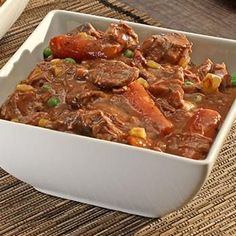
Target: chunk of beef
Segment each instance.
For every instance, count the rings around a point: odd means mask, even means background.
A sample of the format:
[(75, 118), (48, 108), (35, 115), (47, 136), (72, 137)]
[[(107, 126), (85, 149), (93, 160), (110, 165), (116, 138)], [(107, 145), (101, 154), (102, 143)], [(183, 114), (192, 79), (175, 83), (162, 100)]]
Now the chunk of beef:
[(79, 108), (86, 107), (90, 104), (92, 104), (95, 100), (99, 99), (104, 98), (109, 95), (106, 94), (91, 83), (88, 81), (72, 80), (68, 80), (64, 82), (66, 89), (66, 103), (70, 105), (73, 109), (77, 109)]
[(193, 93), (198, 91), (201, 86), (200, 87), (200, 82), (201, 82), (198, 75), (189, 70), (185, 69), (184, 72), (184, 81), (183, 88), (185, 93)]
[(121, 45), (126, 48), (131, 48), (129, 47), (135, 46), (139, 43), (138, 39), (138, 35), (136, 34), (132, 28), (125, 23), (122, 22), (118, 24), (110, 24), (110, 25), (107, 30), (106, 29), (105, 35), (108, 36), (112, 38)]
[(155, 81), (154, 82), (152, 78), (148, 79), (148, 83), (157, 82), (157, 80), (178, 80), (183, 83), (184, 79), (183, 67), (177, 66), (164, 65), (157, 69), (148, 68), (147, 70), (156, 77)]
[(231, 76), (230, 76), (226, 67), (225, 63), (220, 63), (222, 64), (214, 64), (213, 68), (212, 69), (212, 73), (213, 73), (221, 77), (222, 79), (222, 81), (220, 85), (220, 89), (223, 90), (226, 88), (231, 86)]
[(168, 136), (166, 152), (177, 155), (187, 157), (193, 159), (198, 159), (196, 160), (204, 159), (209, 149), (212, 142), (212, 139), (196, 133), (188, 134), (190, 133), (174, 133), (170, 136)]
[(189, 70), (186, 69), (182, 72), (184, 72), (184, 78), (185, 82), (186, 80), (190, 81), (195, 84), (200, 82), (200, 80), (197, 74), (196, 74)]
[(98, 39), (103, 38), (101, 37), (105, 34), (101, 31), (97, 30), (89, 23), (85, 23), (83, 24), (82, 24), (75, 29), (69, 33), (68, 34), (68, 35), (73, 36), (75, 36), (82, 32), (86, 33), (86, 34), (96, 38)]
[(105, 92), (94, 90), (92, 91), (85, 91), (76, 95), (75, 99), (77, 107), (91, 106), (92, 105), (94, 101), (98, 100), (100, 98), (104, 98), (108, 96), (104, 93)]
[(168, 117), (170, 115), (168, 114), (175, 113), (176, 109), (168, 103), (166, 99), (160, 98), (156, 97), (158, 98), (155, 98), (155, 103), (161, 111), (166, 116)]
[(119, 120), (116, 116), (112, 116), (111, 114), (104, 113), (103, 111), (99, 110), (90, 110), (92, 111), (86, 110), (79, 110), (81, 122), (84, 127), (86, 127), (91, 130), (91, 132), (92, 136), (97, 138), (106, 140), (119, 142), (123, 142), (123, 141), (125, 134), (122, 130), (121, 127), (125, 125), (121, 122)]
[(82, 126), (81, 121), (80, 115), (78, 111), (71, 111), (67, 109), (65, 109), (60, 113), (59, 113), (55, 120), (52, 123), (53, 128), (60, 131), (64, 131), (69, 132), (78, 133)]
[(144, 68), (142, 67), (146, 65), (146, 60), (141, 51), (139, 50), (141, 49), (136, 49), (134, 52), (134, 66), (138, 67), (139, 68)]
[(213, 62), (209, 59), (207, 59), (204, 63), (199, 66), (198, 66), (192, 70), (199, 76), (199, 79), (202, 80), (205, 78), (206, 74), (212, 71), (213, 66)]
[(184, 102), (183, 98), (184, 94), (184, 92), (181, 86), (183, 84), (178, 80), (161, 80), (151, 84), (150, 83), (149, 90), (154, 96), (159, 97), (166, 98), (168, 102), (171, 106), (175, 108), (179, 108), (183, 106)]
[(207, 74), (208, 73), (212, 73), (222, 78), (222, 81), (220, 85), (220, 89), (223, 90), (227, 87), (230, 87), (231, 85), (231, 76), (230, 76), (225, 64), (226, 63), (215, 63), (215, 64), (209, 59), (208, 59), (202, 64), (192, 69), (192, 70), (195, 74), (199, 76), (200, 80), (203, 80)]
[(36, 91), (30, 91), (28, 92), (16, 92), (5, 102), (1, 108), (1, 118), (9, 120), (24, 116), (30, 115), (34, 112), (39, 111), (41, 110), (43, 106), (39, 98), (35, 92)]
[(166, 63), (170, 63), (176, 65), (181, 65), (185, 59), (187, 63), (188, 62), (190, 58), (189, 54), (191, 53), (191, 49), (192, 45), (184, 35), (176, 33), (165, 34), (158, 35), (154, 35), (146, 39), (141, 46), (141, 50), (143, 54), (146, 58), (151, 59), (157, 62)]
[(100, 63), (97, 63), (94, 68), (89, 71), (88, 76), (88, 80), (95, 84), (96, 85), (102, 88), (110, 89), (110, 88), (126, 86), (127, 85), (138, 78), (139, 74), (139, 70), (135, 67), (131, 67), (120, 61), (110, 60), (101, 60)]

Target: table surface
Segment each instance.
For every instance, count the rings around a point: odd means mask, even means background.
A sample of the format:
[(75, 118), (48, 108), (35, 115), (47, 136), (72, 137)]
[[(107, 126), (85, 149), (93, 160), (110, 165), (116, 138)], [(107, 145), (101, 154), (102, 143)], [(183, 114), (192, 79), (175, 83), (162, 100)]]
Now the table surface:
[(141, 11), (146, 13), (153, 18), (158, 20), (161, 22), (161, 26), (164, 27), (176, 29), (186, 31), (204, 34), (221, 37), (236, 39), (236, 0), (177, 0), (179, 1), (174, 0), (120, 0)]

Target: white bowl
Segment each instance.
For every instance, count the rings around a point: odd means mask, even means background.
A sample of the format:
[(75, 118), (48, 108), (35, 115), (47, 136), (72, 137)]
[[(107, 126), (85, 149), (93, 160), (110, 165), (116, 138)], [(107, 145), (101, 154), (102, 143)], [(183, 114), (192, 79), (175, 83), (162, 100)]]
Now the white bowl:
[(18, 18), (21, 14), (29, 1), (30, 0), (6, 0), (2, 6), (0, 6), (0, 19), (1, 17), (0, 24), (0, 39), (1, 39), (14, 23)]
[[(150, 217), (157, 217), (162, 216), (181, 207), (193, 198), (207, 178), (222, 146), (225, 138), (236, 116), (236, 101), (228, 114), (226, 119), (214, 142), (206, 159), (200, 161), (130, 146), (41, 128), (0, 120), (0, 141), (1, 147), (0, 166), (8, 172), (45, 193), (61, 197), (108, 208)], [(29, 73), (42, 58), (42, 52), (52, 36), (68, 32), (83, 22), (90, 22), (96, 27), (103, 30), (112, 22), (118, 22), (113, 19), (63, 11), (51, 11), (33, 33), (9, 61), (0, 72), (0, 104), (2, 104), (13, 91), (17, 83), (26, 78)], [(215, 61), (224, 61), (228, 66), (230, 73), (236, 68), (234, 63), (236, 56), (236, 41), (189, 33), (185, 33), (194, 44), (193, 60), (197, 63), (209, 57)], [(173, 32), (172, 30), (128, 22), (142, 38), (148, 35), (163, 32)]]

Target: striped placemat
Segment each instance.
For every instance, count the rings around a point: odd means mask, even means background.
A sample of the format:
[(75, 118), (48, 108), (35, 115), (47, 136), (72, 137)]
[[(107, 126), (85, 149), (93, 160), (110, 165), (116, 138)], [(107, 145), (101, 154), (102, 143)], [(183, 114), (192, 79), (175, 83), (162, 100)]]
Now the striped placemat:
[[(119, 235), (214, 235), (236, 235), (236, 132), (236, 123), (228, 137), (211, 174), (207, 182), (197, 196), (187, 205), (181, 209), (160, 219), (150, 219), (118, 212), (58, 198), (39, 193), (30, 186), (18, 180), (0, 168), (0, 235), (8, 236), (29, 235)], [(55, 9), (62, 9), (111, 17), (144, 23), (154, 25), (160, 24), (149, 17), (126, 5), (115, 0), (83, 0), (79, 1), (75, 0), (31, 0), (28, 6), (20, 18), (11, 29), (7, 35), (0, 41), (0, 69), (19, 47), (49, 11)]]

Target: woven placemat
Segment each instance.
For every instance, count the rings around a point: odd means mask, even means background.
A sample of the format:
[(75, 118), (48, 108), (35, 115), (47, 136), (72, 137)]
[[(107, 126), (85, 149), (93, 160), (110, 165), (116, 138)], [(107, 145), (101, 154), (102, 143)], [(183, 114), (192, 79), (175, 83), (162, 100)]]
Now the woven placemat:
[[(197, 196), (187, 205), (181, 209), (160, 219), (150, 219), (127, 214), (79, 203), (50, 196), (40, 193), (35, 190), (30, 186), (18, 180), (7, 173), (0, 168), (0, 235), (13, 236), (24, 235), (120, 235), (139, 235), (137, 236), (157, 235), (236, 235), (236, 130), (236, 123), (232, 129), (224, 145), (212, 172), (207, 182)], [(1, 68), (39, 23), (48, 11), (55, 9), (63, 9), (129, 20), (147, 24), (158, 25), (158, 23), (147, 16), (115, 0), (104, 1), (100, 0), (84, 0), (80, 1), (74, 0), (69, 1), (63, 0), (32, 0), (21, 17), (6, 36), (0, 42), (0, 68)]]

